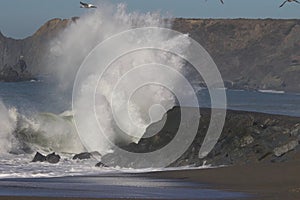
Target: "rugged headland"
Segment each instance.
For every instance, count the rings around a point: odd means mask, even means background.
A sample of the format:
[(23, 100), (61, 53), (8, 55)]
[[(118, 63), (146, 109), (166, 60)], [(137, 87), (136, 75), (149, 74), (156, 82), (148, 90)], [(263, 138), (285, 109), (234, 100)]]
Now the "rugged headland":
[[(173, 25), (173, 29), (188, 34), (202, 45), (212, 56), (218, 67), (228, 88), (278, 90), (290, 92), (300, 92), (300, 83), (298, 78), (300, 74), (300, 20), (292, 19), (284, 20), (280, 19), (174, 19)], [(45, 67), (45, 60), (50, 42), (71, 23), (75, 22), (77, 18), (69, 19), (54, 19), (49, 21), (42, 26), (36, 33), (29, 37), (21, 40), (17, 40), (5, 37), (0, 32), (0, 70), (8, 66), (15, 66), (21, 55), (26, 62), (29, 70), (32, 74), (44, 73)]]
[[(297, 156), (299, 159), (300, 141), (300, 118), (278, 115), (250, 112), (228, 110), (223, 129), (221, 135), (213, 149), (208, 155), (203, 158), (199, 158), (199, 151), (207, 132), (211, 119), (211, 110), (206, 108), (201, 108), (200, 111), (201, 114), (198, 131), (192, 143), (184, 154), (169, 166), (177, 167), (180, 166), (201, 166), (205, 164), (214, 166), (227, 165), (237, 165), (263, 163), (271, 163), (284, 162), (294, 160)], [(156, 151), (170, 143), (178, 132), (179, 126), (190, 127), (189, 123), (197, 123), (193, 117), (184, 124), (181, 120), (181, 111), (193, 113), (195, 108), (185, 108), (175, 107), (166, 114), (163, 120), (149, 126), (145, 135), (155, 135), (148, 138), (142, 138), (138, 144), (132, 143), (128, 145), (120, 145), (120, 147), (128, 151), (138, 153), (146, 153)], [(103, 160), (111, 165), (122, 163), (130, 167), (131, 163), (124, 158), (112, 153), (103, 157)], [(144, 162), (142, 159), (135, 162)], [(181, 141), (183, 145), (187, 141)], [(218, 113), (222, 110), (215, 110)], [(154, 130), (160, 130), (158, 133)]]

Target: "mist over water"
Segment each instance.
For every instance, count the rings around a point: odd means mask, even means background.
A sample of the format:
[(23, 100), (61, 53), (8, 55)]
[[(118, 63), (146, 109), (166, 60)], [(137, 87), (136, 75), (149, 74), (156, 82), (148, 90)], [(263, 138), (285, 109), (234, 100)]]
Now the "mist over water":
[[(113, 5), (107, 3), (99, 5), (96, 10), (89, 10), (82, 16), (69, 25), (61, 34), (50, 43), (50, 48), (48, 65), (46, 70), (55, 75), (59, 82), (59, 86), (63, 89), (69, 89), (73, 87), (73, 83), (77, 72), (80, 66), (86, 57), (96, 45), (108, 38), (119, 33), (133, 28), (153, 26), (166, 27), (170, 27), (171, 22), (162, 18), (158, 13), (149, 13), (145, 14), (135, 13), (127, 13), (125, 4)], [(121, 44), (115, 44), (117, 45), (107, 50), (109, 51)], [(102, 55), (99, 55), (100, 60)]]

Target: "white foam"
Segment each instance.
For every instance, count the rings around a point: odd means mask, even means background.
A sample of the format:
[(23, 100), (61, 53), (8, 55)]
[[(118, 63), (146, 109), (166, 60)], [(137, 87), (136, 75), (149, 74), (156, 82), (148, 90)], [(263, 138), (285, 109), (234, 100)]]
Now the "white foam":
[(258, 90), (259, 92), (266, 93), (270, 93), (279, 94), (283, 94), (286, 92), (284, 91), (270, 90)]
[(7, 109), (5, 105), (3, 104), (1, 100), (0, 101), (0, 154), (7, 153), (9, 152), (17, 141), (13, 135), (13, 133), (17, 125), (17, 110), (14, 108)]
[(95, 167), (95, 165), (98, 161), (94, 159), (82, 160), (72, 160), (72, 155), (68, 154), (61, 154), (61, 161), (57, 164), (52, 164), (45, 162), (41, 163), (41, 162), (32, 163), (31, 161), (34, 155), (32, 154), (22, 154), (18, 155), (10, 155), (0, 156), (1, 161), (0, 170), (0, 178), (31, 178), (54, 177), (79, 176), (94, 176), (106, 174), (131, 173), (139, 173), (158, 172), (167, 171), (186, 170), (190, 170), (212, 168), (210, 165), (206, 165), (198, 167), (189, 166), (181, 167), (159, 168), (133, 169), (127, 168), (111, 168), (113, 167), (103, 168)]

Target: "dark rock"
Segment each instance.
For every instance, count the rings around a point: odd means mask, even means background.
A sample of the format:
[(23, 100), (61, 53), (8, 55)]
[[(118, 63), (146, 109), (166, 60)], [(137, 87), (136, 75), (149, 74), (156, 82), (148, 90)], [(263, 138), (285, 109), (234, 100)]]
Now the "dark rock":
[(60, 156), (56, 154), (55, 153), (55, 152), (52, 153), (47, 155), (46, 157), (46, 161), (53, 164), (58, 163), (60, 160)]
[(86, 159), (90, 159), (92, 156), (92, 154), (88, 152), (84, 152), (82, 153), (81, 153), (74, 155), (73, 160), (77, 159), (81, 160)]
[(108, 166), (101, 162), (99, 162), (94, 166), (97, 167), (108, 167)]
[[(249, 112), (227, 110), (227, 115), (221, 136), (211, 152), (205, 157), (200, 159), (198, 154), (210, 122), (210, 116), (211, 110), (207, 109), (201, 108), (201, 115), (200, 122), (197, 134), (193, 142), (187, 150), (173, 163), (169, 166), (176, 167), (186, 165), (201, 165), (204, 163), (214, 166), (223, 165), (231, 165), (251, 163), (266, 162), (285, 161), (290, 159), (290, 154), (297, 150), (299, 137), (297, 127), (298, 129), (299, 118), (286, 116)], [(180, 122), (180, 107), (176, 107), (167, 112), (167, 119), (162, 129), (156, 134), (152, 133), (153, 137), (141, 139), (138, 144), (130, 144), (121, 147), (127, 151), (140, 153), (149, 152), (159, 149), (169, 143), (173, 139), (177, 132), (177, 128)], [(103, 156), (103, 160), (111, 166), (127, 164), (126, 158), (112, 154)], [(151, 125), (147, 130), (157, 130), (153, 126), (160, 126), (162, 125), (158, 122)], [(275, 159), (284, 155), (284, 159)], [(294, 134), (290, 134), (292, 129)], [(182, 109), (192, 109), (190, 108), (181, 108)], [(132, 159), (128, 162), (133, 162)], [(138, 160), (137, 162), (142, 162)]]
[(41, 153), (37, 152), (34, 157), (32, 161), (33, 162), (42, 162), (46, 161), (46, 156), (42, 155)]
[[(33, 35), (24, 39), (14, 39), (5, 37), (0, 35), (0, 71), (5, 64), (13, 67), (17, 63), (21, 67), (24, 71), (28, 70), (34, 75), (39, 73), (42, 71), (44, 72), (46, 64), (46, 59), (49, 55), (49, 42), (58, 36), (73, 20), (52, 19), (39, 28)], [(20, 56), (24, 56), (24, 60), (26, 61), (26, 66), (21, 62), (17, 62)]]
[(0, 70), (0, 81), (10, 82), (27, 81), (35, 79), (32, 74), (28, 71), (27, 70), (27, 65), (23, 57), (21, 56), (17, 63), (18, 64), (16, 64), (12, 66), (6, 64), (3, 69)]

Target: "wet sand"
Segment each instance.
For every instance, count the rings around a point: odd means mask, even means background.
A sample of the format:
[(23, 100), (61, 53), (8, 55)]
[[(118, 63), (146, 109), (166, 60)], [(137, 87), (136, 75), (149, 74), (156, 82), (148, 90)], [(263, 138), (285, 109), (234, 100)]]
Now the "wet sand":
[(280, 199), (291, 200), (300, 200), (300, 153), (297, 160), (283, 163), (277, 163), (255, 164), (240, 166), (234, 166), (212, 169), (194, 170), (176, 171), (153, 173), (154, 176), (168, 178), (181, 178), (197, 182), (209, 184), (209, 188), (219, 189), (227, 191), (235, 191), (243, 192), (254, 195), (251, 199), (272, 200)]
[[(234, 198), (237, 199), (243, 199), (274, 200), (278, 199), (293, 200), (300, 200), (300, 154), (292, 161), (281, 163), (264, 163), (239, 166), (232, 166), (219, 168), (175, 171), (154, 172), (143, 174), (131, 174), (127, 177), (136, 177), (144, 180), (148, 178), (152, 180), (156, 178), (164, 180), (174, 181), (175, 182), (179, 180), (186, 182), (201, 184), (201, 189), (214, 189), (229, 192), (241, 192), (245, 194), (249, 194), (250, 196), (243, 198)], [(51, 200), (56, 199), (60, 200), (79, 199), (107, 199), (105, 198), (74, 198), (52, 197), (13, 197), (1, 196), (0, 200)], [(94, 180), (101, 180), (101, 177), (93, 177)], [(122, 199), (126, 199), (126, 195), (125, 198), (119, 198)]]

